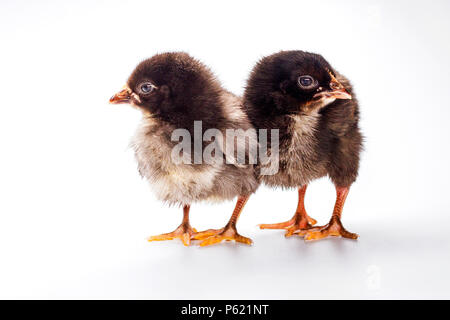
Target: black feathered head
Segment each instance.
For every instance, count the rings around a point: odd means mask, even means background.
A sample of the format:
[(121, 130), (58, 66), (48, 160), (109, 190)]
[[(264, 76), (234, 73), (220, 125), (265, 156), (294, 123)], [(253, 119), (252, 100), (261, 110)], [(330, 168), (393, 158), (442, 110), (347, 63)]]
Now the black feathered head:
[(131, 74), (124, 89), (109, 99), (111, 103), (130, 103), (155, 117), (159, 118), (179, 127), (191, 126), (194, 120), (202, 120), (207, 127), (209, 123), (214, 123), (220, 115), (219, 102), (222, 88), (211, 71), (203, 64), (182, 51), (158, 54), (140, 63)]
[(265, 57), (259, 61), (252, 71), (246, 87), (244, 101), (249, 113), (261, 113), (267, 116), (300, 113), (307, 113), (312, 110), (330, 103), (336, 99), (351, 99), (351, 95), (346, 91), (344, 87), (336, 78), (336, 74), (330, 65), (321, 55), (300, 51), (281, 51), (281, 52)]

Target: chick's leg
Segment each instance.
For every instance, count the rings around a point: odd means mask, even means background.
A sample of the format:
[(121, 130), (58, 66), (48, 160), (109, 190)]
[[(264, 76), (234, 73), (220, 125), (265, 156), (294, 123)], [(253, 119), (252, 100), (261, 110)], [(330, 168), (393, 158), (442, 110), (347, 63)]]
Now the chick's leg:
[(189, 246), (192, 238), (193, 240), (193, 236), (197, 231), (190, 226), (189, 219), (189, 215), (190, 205), (185, 205), (183, 208), (183, 218), (182, 222), (178, 228), (172, 232), (159, 235), (155, 236), (150, 236), (148, 239), (149, 242), (154, 241), (158, 241), (171, 240), (177, 238), (181, 239), (181, 240), (185, 246)]
[(225, 227), (220, 229), (212, 229), (197, 233), (194, 237), (194, 239), (203, 240), (200, 244), (200, 246), (207, 246), (224, 241), (234, 241), (250, 245), (252, 244), (252, 240), (237, 233), (236, 224), (242, 210), (249, 198), (249, 196), (240, 196), (237, 201), (235, 208), (231, 217), (229, 221)]
[(336, 201), (333, 213), (329, 223), (322, 227), (316, 227), (304, 233), (304, 240), (317, 240), (325, 238), (330, 236), (341, 237), (352, 239), (357, 239), (358, 235), (354, 233), (348, 232), (343, 226), (341, 222), (341, 217), (344, 204), (349, 191), (349, 187), (340, 187), (336, 186), (336, 192), (337, 194)]
[(288, 237), (292, 235), (297, 232), (307, 230), (318, 222), (314, 219), (309, 217), (305, 209), (304, 203), (304, 199), (307, 187), (307, 184), (297, 190), (299, 196), (298, 200), (298, 204), (296, 212), (292, 218), (288, 221), (280, 223), (272, 224), (259, 224), (260, 229), (285, 229), (286, 231), (285, 237)]

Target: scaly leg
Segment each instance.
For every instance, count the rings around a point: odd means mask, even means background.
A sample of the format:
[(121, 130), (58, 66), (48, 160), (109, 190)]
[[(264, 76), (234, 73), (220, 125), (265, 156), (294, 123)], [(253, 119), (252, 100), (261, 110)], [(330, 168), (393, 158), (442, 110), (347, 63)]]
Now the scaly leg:
[(155, 236), (150, 236), (148, 239), (149, 242), (154, 241), (158, 241), (171, 240), (177, 238), (181, 239), (181, 240), (185, 246), (189, 246), (191, 239), (193, 239), (194, 235), (197, 231), (190, 226), (189, 219), (189, 215), (190, 205), (185, 205), (183, 208), (183, 218), (182, 222), (178, 228), (172, 232), (159, 235)]
[(309, 217), (305, 209), (304, 202), (305, 192), (306, 194), (307, 184), (297, 190), (299, 196), (298, 201), (298, 205), (295, 213), (293, 217), (288, 221), (280, 223), (272, 224), (259, 224), (260, 229), (286, 229), (286, 237), (292, 236), (294, 233), (299, 232), (310, 229), (313, 225), (318, 222), (314, 219)]
[(337, 194), (336, 201), (333, 213), (329, 223), (322, 227), (316, 227), (304, 233), (304, 240), (317, 240), (332, 236), (342, 237), (352, 239), (358, 239), (358, 234), (348, 232), (343, 226), (341, 222), (341, 217), (344, 204), (349, 191), (349, 187), (340, 187), (336, 186), (336, 192)]
[(234, 240), (234, 241), (250, 245), (252, 244), (252, 240), (243, 236), (239, 235), (236, 228), (236, 224), (242, 210), (249, 198), (249, 196), (240, 196), (237, 201), (235, 208), (231, 217), (229, 221), (225, 227), (220, 229), (212, 229), (197, 233), (194, 237), (194, 239), (203, 240), (200, 244), (200, 246), (208, 246), (217, 243), (219, 243), (224, 240), (229, 241)]

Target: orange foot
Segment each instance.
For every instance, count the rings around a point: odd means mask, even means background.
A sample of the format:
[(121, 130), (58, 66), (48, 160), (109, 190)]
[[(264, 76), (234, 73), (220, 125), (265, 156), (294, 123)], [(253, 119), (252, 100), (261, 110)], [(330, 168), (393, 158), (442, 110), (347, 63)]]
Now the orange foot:
[(303, 214), (306, 216), (306, 220), (300, 214), (296, 213), (293, 218), (288, 221), (280, 223), (272, 224), (259, 224), (260, 229), (286, 229), (285, 237), (289, 237), (296, 233), (305, 231), (309, 229), (318, 222), (316, 220), (310, 217), (305, 213)]
[(192, 239), (194, 239), (197, 231), (196, 229), (192, 228), (188, 225), (184, 224), (181, 224), (177, 229), (172, 232), (154, 236), (150, 236), (147, 240), (150, 242), (155, 241), (159, 241), (172, 240), (176, 238), (182, 239), (181, 240), (185, 246), (189, 246)]
[(351, 239), (358, 239), (358, 235), (354, 233), (348, 232), (343, 226), (339, 218), (337, 217), (333, 217), (328, 224), (322, 227), (315, 227), (307, 231), (298, 233), (301, 237), (302, 235), (306, 241), (318, 240), (329, 237), (329, 236), (340, 237)]
[(236, 228), (227, 226), (225, 228), (217, 229), (211, 229), (201, 232), (196, 233), (193, 239), (200, 240), (204, 240), (200, 244), (200, 246), (207, 246), (222, 242), (223, 241), (231, 241), (233, 240), (237, 242), (242, 243), (249, 245), (253, 243), (251, 239), (240, 235), (237, 231)]

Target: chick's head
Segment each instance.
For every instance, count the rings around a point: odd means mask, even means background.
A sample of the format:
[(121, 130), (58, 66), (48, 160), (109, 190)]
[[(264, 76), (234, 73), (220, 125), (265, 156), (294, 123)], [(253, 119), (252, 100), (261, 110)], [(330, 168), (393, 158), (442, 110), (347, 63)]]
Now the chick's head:
[(337, 99), (351, 99), (351, 96), (337, 79), (336, 73), (330, 65), (321, 55), (300, 51), (283, 51), (261, 59), (252, 71), (248, 81), (244, 98), (251, 106), (268, 115), (306, 113), (318, 110)]

